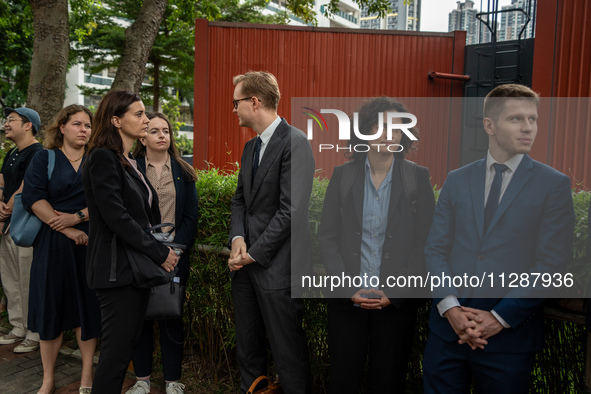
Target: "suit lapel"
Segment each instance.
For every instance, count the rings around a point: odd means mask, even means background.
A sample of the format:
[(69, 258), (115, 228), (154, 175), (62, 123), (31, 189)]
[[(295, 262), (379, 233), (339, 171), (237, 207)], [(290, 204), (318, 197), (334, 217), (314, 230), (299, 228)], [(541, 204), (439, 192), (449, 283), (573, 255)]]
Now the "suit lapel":
[(397, 205), (402, 193), (403, 188), (401, 174), (401, 164), (402, 158), (397, 156), (395, 160), (394, 165), (392, 169), (391, 184), (391, 191), (390, 202), (388, 211), (388, 215), (389, 219), (388, 223), (395, 223), (392, 219)]
[[(153, 219), (151, 216), (152, 209), (149, 203), (148, 198), (149, 196), (143, 181), (137, 173), (137, 172), (132, 166), (124, 168), (126, 172), (131, 178), (135, 178), (135, 182), (133, 179), (129, 179), (131, 186), (137, 190), (142, 197), (144, 204), (144, 208), (147, 213), (149, 213), (151, 223)], [(157, 198), (155, 190), (151, 187), (150, 183), (146, 182), (151, 189), (154, 201), (157, 201)]]
[(484, 195), (486, 175), (486, 159), (483, 159), (472, 169), (470, 181), (470, 189), (472, 202), (472, 206), (476, 223), (477, 229), (480, 239), (483, 239), (484, 235)]
[[(253, 197), (256, 194), (261, 185), (264, 178), (269, 170), (277, 155), (281, 151), (280, 147), (286, 142), (284, 140), (288, 134), (289, 125), (283, 118), (268, 142), (268, 144), (265, 149), (262, 159), (258, 168), (256, 176), (252, 184), (252, 188), (251, 192)], [(250, 164), (252, 163), (254, 152), (254, 143), (252, 144)], [(250, 171), (251, 175), (252, 171)], [(250, 174), (249, 178), (251, 178)]]
[(184, 201), (183, 184), (184, 180), (183, 178), (184, 174), (181, 166), (171, 157), (171, 169), (176, 192), (175, 215), (175, 219), (179, 224), (182, 218), (182, 214), (180, 210), (184, 205)]
[(528, 182), (532, 175), (533, 163), (532, 159), (529, 156), (525, 155), (517, 168), (505, 192), (502, 197), (498, 207), (492, 219), (487, 232), (487, 235), (496, 224), (517, 196), (527, 182)]

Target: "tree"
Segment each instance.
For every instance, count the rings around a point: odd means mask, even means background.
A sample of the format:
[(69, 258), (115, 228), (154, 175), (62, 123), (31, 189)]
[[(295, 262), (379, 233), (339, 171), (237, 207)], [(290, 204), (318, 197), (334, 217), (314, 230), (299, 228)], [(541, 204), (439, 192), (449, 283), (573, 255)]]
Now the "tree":
[[(96, 34), (99, 38), (94, 49), (104, 58), (112, 58), (106, 62), (118, 68), (113, 85), (114, 89), (140, 90), (146, 66), (156, 37), (160, 35), (171, 39), (172, 35), (161, 31), (162, 26), (169, 27), (182, 20), (192, 29), (194, 17), (206, 17), (210, 19), (266, 23), (285, 19), (285, 15), (273, 21), (262, 15), (260, 9), (268, 0), (248, 0), (242, 4), (237, 0), (174, 0), (174, 7), (169, 14), (175, 17), (162, 24), (169, 0), (104, 0), (105, 7), (98, 7), (94, 0), (70, 0), (73, 37), (84, 44), (85, 37), (92, 36), (103, 24), (107, 29)], [(65, 93), (65, 81), (70, 49), (68, 13), (68, 0), (29, 0), (31, 8), (27, 8), (25, 0), (3, 0), (0, 4), (0, 11), (11, 10), (10, 18), (0, 18), (0, 27), (7, 27), (6, 31), (0, 29), (0, 48), (8, 50), (2, 54), (7, 58), (0, 60), (0, 104), (6, 106), (20, 104), (26, 84), (27, 59), (31, 59), (27, 104), (38, 111), (44, 124), (62, 107)], [(158, 88), (168, 82), (165, 73), (176, 64), (181, 64), (187, 69), (188, 60), (176, 61), (171, 55), (173, 46), (162, 46), (167, 50), (158, 57), (156, 52), (152, 58), (151, 69), (156, 82), (153, 89), (158, 89), (157, 98), (164, 90)], [(288, 0), (287, 6), (293, 14), (309, 22), (314, 21), (313, 0)], [(361, 6), (368, 6), (371, 12), (379, 12), (382, 16), (389, 7), (389, 0), (354, 0)], [(118, 13), (121, 18), (134, 21), (126, 29), (112, 22), (111, 18), (97, 19), (98, 15), (109, 15), (113, 7), (126, 11)], [(30, 38), (30, 9), (31, 9), (34, 35), (32, 57), (28, 56), (26, 40)], [(338, 10), (338, 0), (330, 0), (327, 13)], [(111, 45), (112, 41), (120, 41), (120, 52)], [(11, 54), (6, 54), (12, 50), (17, 58), (15, 62)], [(193, 33), (185, 37), (193, 40)], [(15, 42), (15, 36), (24, 39)], [(181, 10), (193, 10), (183, 14)], [(193, 90), (186, 84), (186, 90)], [(168, 33), (177, 33), (176, 29)]]
[(144, 77), (146, 64), (165, 12), (168, 4), (168, 0), (145, 0), (142, 4), (136, 19), (132, 25), (125, 32), (126, 39), (122, 58), (117, 71), (111, 90), (126, 90), (135, 92), (139, 92)]
[[(241, 3), (237, 0), (214, 0), (210, 1), (170, 0), (147, 60), (145, 72), (150, 78), (150, 87), (141, 87), (139, 91), (146, 103), (152, 103), (154, 111), (159, 109), (162, 100), (171, 100), (178, 94), (181, 100), (186, 99), (192, 107), (194, 60), (194, 22), (196, 18), (206, 18), (213, 20), (260, 23), (286, 23), (285, 15), (264, 15), (260, 12), (266, 4), (266, 0), (253, 0)], [(73, 17), (71, 38), (79, 43), (74, 51), (83, 59), (84, 63), (90, 66), (89, 71), (95, 73), (107, 68), (116, 68), (120, 71), (124, 56), (124, 47), (126, 43), (125, 28), (119, 21), (127, 15), (138, 14), (139, 3), (132, 1), (123, 1), (105, 0), (104, 7), (98, 4), (91, 8), (89, 13), (83, 13), (81, 17)], [(137, 77), (125, 77), (129, 80)]]
[(68, 0), (29, 0), (33, 14), (34, 38), (33, 51), (27, 98), (27, 105), (37, 111), (40, 116), (42, 129), (63, 106), (69, 50)]
[(0, 15), (10, 15), (10, 17), (0, 17), (0, 70), (0, 106), (5, 107), (18, 107), (25, 104), (30, 72), (31, 60), (33, 49), (33, 15), (27, 0), (9, 0), (0, 2)]

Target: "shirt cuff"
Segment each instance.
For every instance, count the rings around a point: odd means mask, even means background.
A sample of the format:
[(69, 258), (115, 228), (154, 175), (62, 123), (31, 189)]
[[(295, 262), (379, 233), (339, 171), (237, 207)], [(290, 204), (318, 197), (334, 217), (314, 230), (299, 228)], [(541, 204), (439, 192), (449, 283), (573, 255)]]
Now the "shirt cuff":
[(256, 260), (250, 255), (251, 254), (247, 252), (248, 256), (254, 261), (252, 262), (256, 262)]
[(456, 296), (454, 295), (448, 295), (437, 304), (437, 308), (439, 313), (441, 317), (444, 317), (444, 313), (448, 310), (454, 307), (459, 307), (461, 306)]
[(501, 323), (504, 328), (511, 328), (511, 324), (510, 326), (498, 313), (493, 310), (491, 310), (491, 314)]
[(231, 242), (235, 242), (233, 241), (239, 238), (244, 238), (244, 236), (234, 236), (231, 241)]

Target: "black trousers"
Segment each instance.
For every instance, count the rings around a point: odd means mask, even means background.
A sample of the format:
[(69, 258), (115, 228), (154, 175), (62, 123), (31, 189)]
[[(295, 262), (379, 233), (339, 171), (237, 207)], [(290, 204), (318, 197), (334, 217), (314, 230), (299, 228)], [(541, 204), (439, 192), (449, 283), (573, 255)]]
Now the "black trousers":
[(140, 333), (143, 326), (149, 295), (149, 289), (140, 289), (129, 285), (127, 286), (96, 290), (100, 302), (102, 327), (101, 345), (99, 361), (95, 373), (92, 390), (93, 394), (112, 394), (121, 392), (126, 372), (134, 350), (138, 343)]
[[(184, 338), (183, 331), (183, 320), (181, 319), (158, 320), (160, 335), (160, 344), (162, 359), (163, 372), (165, 381), (178, 381), (181, 376)], [(134, 351), (133, 356), (133, 361), (136, 377), (145, 377), (150, 375), (152, 371), (152, 365), (154, 337), (154, 326), (155, 320), (146, 320), (143, 326), (138, 346)]]
[(267, 375), (267, 348), (266, 333), (268, 338), (279, 379), (286, 394), (306, 394), (311, 392), (311, 380), (307, 341), (302, 325), (303, 313), (303, 303), (302, 299), (291, 298), (290, 289), (268, 290), (260, 287), (247, 269), (242, 269), (234, 273), (232, 280), (232, 290), (236, 331), (237, 353), (241, 374), (240, 392), (244, 394), (255, 379), (261, 375)]
[(334, 394), (358, 393), (362, 384), (366, 360), (369, 355), (369, 367), (368, 376), (370, 392), (374, 394), (404, 393), (409, 359), (416, 325), (417, 310), (413, 302), (405, 304), (399, 309), (391, 305), (379, 310), (369, 310), (356, 307), (335, 307), (328, 302), (328, 338), (330, 365), (329, 393)]

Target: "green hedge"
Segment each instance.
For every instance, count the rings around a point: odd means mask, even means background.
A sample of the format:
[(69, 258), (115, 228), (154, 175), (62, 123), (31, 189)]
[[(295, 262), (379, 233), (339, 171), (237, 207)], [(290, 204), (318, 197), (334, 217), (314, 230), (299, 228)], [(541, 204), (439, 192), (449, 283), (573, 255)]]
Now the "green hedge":
[[(211, 253), (194, 253), (192, 261), (191, 277), (188, 287), (188, 311), (186, 325), (190, 332), (188, 344), (193, 352), (201, 358), (201, 371), (214, 382), (223, 381), (236, 389), (238, 380), (235, 359), (235, 335), (232, 312), (232, 303), (226, 257)], [(585, 328), (574, 323), (546, 320), (546, 347), (538, 356), (531, 383), (532, 391), (538, 393), (575, 392), (582, 390), (583, 382)], [(237, 177), (235, 172), (223, 174), (214, 169), (199, 172), (197, 186), (200, 202), (201, 215), (197, 243), (217, 246), (218, 250), (226, 245), (230, 218), (230, 202), (235, 190)], [(326, 304), (317, 299), (305, 300), (304, 326), (307, 333), (314, 381), (314, 392), (325, 393), (328, 383), (328, 356), (326, 326)], [(586, 262), (584, 251), (587, 234), (587, 215), (590, 196), (589, 192), (573, 192), (577, 220), (573, 250), (573, 264), (586, 267), (578, 270), (586, 273), (586, 281), (591, 275), (591, 269)], [(422, 393), (421, 360), (428, 332), (427, 325), (429, 304), (419, 313), (419, 327), (414, 339), (414, 349), (409, 372), (407, 393)], [(311, 233), (317, 234), (327, 180), (315, 179), (310, 205)], [(314, 236), (315, 263), (318, 263), (317, 242)]]

